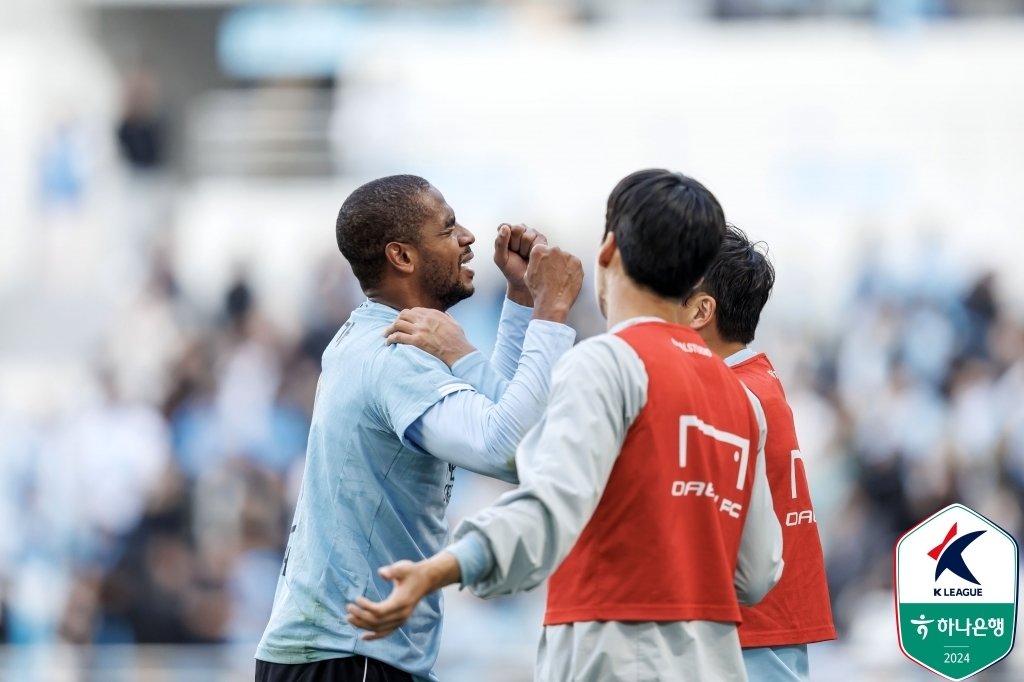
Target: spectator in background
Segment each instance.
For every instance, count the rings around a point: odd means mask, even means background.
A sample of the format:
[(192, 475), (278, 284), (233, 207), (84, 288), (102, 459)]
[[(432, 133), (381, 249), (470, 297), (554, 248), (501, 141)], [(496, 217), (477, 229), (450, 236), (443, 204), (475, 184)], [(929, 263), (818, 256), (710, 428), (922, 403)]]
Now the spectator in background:
[(963, 306), (967, 314), (967, 336), (965, 346), (965, 353), (972, 356), (984, 358), (988, 356), (988, 336), (999, 315), (999, 311), (995, 295), (995, 274), (990, 272), (983, 275), (974, 283), (964, 299)]
[(146, 69), (138, 68), (128, 73), (124, 80), (123, 112), (117, 127), (117, 137), (121, 154), (125, 161), (136, 171), (151, 171), (161, 168), (164, 163), (164, 125), (159, 107), (159, 89), (154, 74)]

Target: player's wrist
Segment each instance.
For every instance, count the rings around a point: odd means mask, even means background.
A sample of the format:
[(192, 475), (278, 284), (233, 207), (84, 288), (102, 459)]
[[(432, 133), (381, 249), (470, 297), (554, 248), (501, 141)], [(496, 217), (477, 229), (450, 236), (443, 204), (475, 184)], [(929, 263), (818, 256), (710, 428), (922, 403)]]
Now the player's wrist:
[(528, 288), (525, 284), (516, 284), (509, 282), (507, 286), (506, 297), (513, 302), (526, 307), (534, 307), (534, 300), (532, 295)]
[(533, 319), (538, 320), (545, 320), (564, 324), (568, 317), (569, 312), (571, 308), (571, 304), (566, 304), (558, 301), (552, 302), (542, 302), (538, 301), (534, 307)]
[(460, 581), (461, 575), (458, 561), (454, 555), (446, 551), (442, 551), (422, 562), (422, 566), (428, 593)]
[(468, 341), (462, 341), (443, 351), (440, 358), (450, 369), (460, 360), (467, 356), (476, 350)]

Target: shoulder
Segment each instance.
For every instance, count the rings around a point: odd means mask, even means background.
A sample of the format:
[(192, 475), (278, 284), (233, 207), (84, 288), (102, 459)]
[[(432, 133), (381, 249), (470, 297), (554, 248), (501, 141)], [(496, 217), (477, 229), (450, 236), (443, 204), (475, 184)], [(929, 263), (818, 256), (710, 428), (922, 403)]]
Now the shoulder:
[(648, 389), (648, 375), (644, 364), (634, 349), (620, 337), (606, 333), (586, 339), (567, 352), (555, 367), (552, 382), (552, 393), (570, 393), (580, 400), (590, 401), (594, 399), (631, 406), (628, 412), (633, 412), (645, 403)]
[(766, 410), (776, 409), (788, 405), (782, 384), (774, 368), (762, 353), (748, 361), (732, 368), (735, 374), (749, 390), (755, 394)]
[(596, 371), (606, 370), (611, 371), (620, 368), (623, 363), (628, 367), (634, 365), (642, 370), (643, 364), (639, 356), (630, 344), (618, 336), (613, 334), (604, 333), (585, 339), (568, 351), (559, 363), (559, 367), (589, 368)]
[(358, 390), (369, 400), (384, 399), (389, 401), (401, 394), (408, 396), (418, 395), (458, 382), (444, 362), (416, 347), (400, 344), (386, 345), (383, 332), (387, 325), (375, 319), (363, 319), (350, 330), (342, 343), (331, 345), (324, 354), (323, 377), (327, 377), (330, 385), (345, 395)]
[(760, 396), (764, 393), (779, 390), (781, 386), (774, 368), (763, 353), (759, 354), (731, 367), (732, 372), (746, 385)]
[(411, 345), (399, 344), (386, 345), (382, 333), (379, 340), (375, 339), (372, 345), (368, 347), (364, 357), (369, 376), (376, 380), (387, 380), (394, 379), (397, 374), (418, 373), (425, 373), (429, 375), (450, 376), (451, 372), (444, 362), (432, 355)]

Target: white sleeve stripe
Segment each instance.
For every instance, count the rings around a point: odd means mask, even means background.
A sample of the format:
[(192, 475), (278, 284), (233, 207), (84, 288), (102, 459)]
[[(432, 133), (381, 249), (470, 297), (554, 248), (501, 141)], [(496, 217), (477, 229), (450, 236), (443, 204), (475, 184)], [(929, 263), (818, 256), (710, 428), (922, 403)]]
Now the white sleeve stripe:
[(439, 389), (440, 397), (443, 398), (446, 396), (461, 390), (474, 390), (470, 384), (466, 383), (456, 383), (452, 384), (449, 384)]

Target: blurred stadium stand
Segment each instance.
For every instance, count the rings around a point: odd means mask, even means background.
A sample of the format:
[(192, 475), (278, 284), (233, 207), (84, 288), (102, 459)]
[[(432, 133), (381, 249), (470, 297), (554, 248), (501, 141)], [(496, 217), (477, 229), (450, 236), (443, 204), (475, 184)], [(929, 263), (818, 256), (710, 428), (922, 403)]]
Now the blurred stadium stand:
[[(368, 178), (395, 172), (419, 172), (441, 188), (486, 255), (491, 227), (504, 220), (526, 221), (592, 261), (603, 222), (605, 194), (619, 177), (641, 165), (678, 167), (708, 182), (734, 222), (770, 244), (780, 278), (755, 346), (772, 354), (794, 406), (825, 546), (840, 642), (811, 648), (814, 680), (926, 680), (896, 647), (891, 594), (893, 541), (916, 520), (953, 500), (970, 504), (1021, 538), (1024, 496), (1024, 208), (1019, 199), (1024, 166), (1024, 2), (1009, 0), (719, 0), (283, 3), (271, 12), (239, 2), (132, 0), (9, 0), (0, 9), (0, 295), (0, 675), (4, 680), (251, 680), (253, 649), (267, 618), (302, 463), (321, 351), (362, 295), (333, 243), (334, 212), (349, 190)], [(543, 603), (542, 593), (488, 602), (451, 590), (439, 673), (445, 682), (529, 680)], [(501, 294), (497, 273), (480, 268), (477, 295), (454, 310), (476, 344), (489, 349)], [(453, 520), (483, 507), (504, 487), (462, 472), (451, 503)], [(584, 338), (603, 329), (587, 282), (572, 320)], [(1018, 652), (977, 680), (1021, 680), (1024, 662)]]

